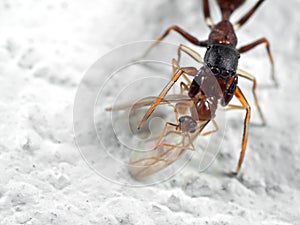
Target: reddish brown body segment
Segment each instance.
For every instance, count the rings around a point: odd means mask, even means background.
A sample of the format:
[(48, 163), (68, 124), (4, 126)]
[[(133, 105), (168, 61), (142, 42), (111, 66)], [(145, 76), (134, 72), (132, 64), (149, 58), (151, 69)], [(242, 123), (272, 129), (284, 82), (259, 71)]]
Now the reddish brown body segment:
[(218, 0), (218, 4), (221, 10), (223, 19), (221, 20), (229, 20), (230, 17), (232, 13), (246, 1), (247, 0)]
[(233, 26), (228, 20), (225, 20), (215, 25), (210, 34), (208, 40), (208, 45), (219, 44), (229, 45), (233, 47), (236, 47), (237, 43), (237, 39)]

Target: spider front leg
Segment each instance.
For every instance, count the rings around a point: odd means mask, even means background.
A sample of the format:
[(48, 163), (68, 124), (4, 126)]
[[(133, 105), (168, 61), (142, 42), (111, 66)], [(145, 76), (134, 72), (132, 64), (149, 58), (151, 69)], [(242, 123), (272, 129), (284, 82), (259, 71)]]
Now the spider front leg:
[[(184, 67), (185, 73), (182, 74), (182, 76), (186, 81), (188, 85), (186, 86), (190, 86), (192, 82), (191, 81), (187, 76), (188, 75), (192, 76), (196, 76), (196, 75), (198, 71), (193, 67)], [(175, 76), (176, 72), (176, 71), (180, 69), (179, 62), (175, 59), (173, 57), (172, 62), (172, 69), (173, 75), (172, 79)], [(184, 82), (181, 82), (180, 86), (182, 89), (182, 83)]]
[[(203, 63), (204, 60), (203, 59), (199, 53), (188, 47), (182, 44), (179, 45), (177, 52), (177, 60), (173, 59), (172, 62), (173, 74), (175, 74), (176, 70), (178, 70), (180, 68), (179, 63), (180, 65), (181, 55), (182, 52), (186, 54), (192, 58), (197, 62), (199, 63)], [(185, 75), (187, 74), (183, 74), (183, 76), (186, 81), (189, 87), (191, 84), (191, 80)], [(197, 72), (198, 71), (192, 71), (195, 73), (191, 76), (195, 76)], [(190, 73), (189, 75), (191, 75)]]
[(203, 59), (199, 53), (192, 49), (182, 44), (181, 43), (177, 51), (178, 58), (177, 60), (179, 64), (181, 57), (181, 52), (183, 52), (190, 56), (192, 58), (199, 63), (203, 63), (204, 60)]

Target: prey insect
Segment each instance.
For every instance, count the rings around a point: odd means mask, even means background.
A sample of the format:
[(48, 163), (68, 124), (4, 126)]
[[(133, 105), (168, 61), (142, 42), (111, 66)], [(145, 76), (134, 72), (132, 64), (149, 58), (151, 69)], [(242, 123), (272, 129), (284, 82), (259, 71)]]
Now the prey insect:
[[(176, 117), (176, 123), (166, 122), (164, 128), (153, 149), (147, 154), (141, 155), (138, 159), (132, 158), (129, 164), (129, 171), (134, 177), (141, 178), (148, 176), (159, 171), (174, 162), (181, 156), (184, 151), (191, 150), (195, 150), (193, 142), (198, 135), (206, 135), (214, 132), (218, 130), (218, 126), (215, 120), (216, 112), (219, 104), (227, 110), (240, 109), (246, 111), (240, 155), (236, 169), (234, 173), (238, 175), (244, 159), (248, 137), (248, 131), (251, 112), (250, 106), (238, 84), (239, 76), (249, 80), (253, 83), (252, 90), (256, 106), (263, 124), (265, 124), (265, 119), (261, 110), (256, 93), (256, 81), (255, 77), (244, 71), (238, 68), (240, 54), (244, 53), (259, 45), (264, 44), (266, 48), (271, 65), (272, 79), (276, 85), (276, 80), (274, 74), (274, 64), (272, 55), (270, 49), (269, 41), (265, 38), (261, 38), (247, 45), (237, 48), (237, 37), (234, 31), (244, 25), (257, 9), (265, 0), (260, 0), (235, 24), (230, 23), (230, 18), (233, 12), (243, 4), (246, 0), (218, 0), (217, 2), (222, 14), (222, 19), (219, 23), (215, 24), (210, 17), (209, 0), (203, 0), (204, 17), (208, 26), (211, 30), (207, 40), (201, 41), (177, 26), (172, 26), (166, 30), (164, 34), (155, 41), (148, 51), (149, 51), (166, 37), (171, 31), (175, 31), (182, 36), (188, 41), (194, 45), (207, 48), (203, 59), (197, 52), (186, 46), (181, 44), (178, 49), (178, 60), (173, 59), (173, 75), (171, 80), (156, 98), (149, 98), (140, 102), (132, 107), (138, 108), (146, 106), (150, 106), (137, 128), (141, 128), (157, 107), (162, 104), (167, 104), (173, 107)], [(202, 65), (200, 69), (193, 67), (181, 67), (179, 64), (182, 52), (191, 57)], [(185, 81), (180, 83), (181, 92), (180, 95), (167, 95), (170, 90), (173, 86), (182, 76)], [(177, 135), (181, 137), (178, 143), (168, 143), (164, 140), (170, 135)], [(215, 129), (207, 132), (203, 132), (204, 129), (211, 121)], [(229, 103), (234, 97), (239, 101), (241, 105), (234, 105)], [(120, 110), (129, 106), (110, 108), (107, 110)], [(189, 77), (193, 78), (192, 82)]]

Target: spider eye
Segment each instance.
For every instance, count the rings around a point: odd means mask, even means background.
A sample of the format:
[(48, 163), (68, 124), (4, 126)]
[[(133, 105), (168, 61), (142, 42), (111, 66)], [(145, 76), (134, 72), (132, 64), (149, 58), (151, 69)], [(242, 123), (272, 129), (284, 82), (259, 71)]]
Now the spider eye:
[(230, 74), (230, 72), (228, 71), (223, 71), (222, 74), (223, 77), (228, 77)]
[(220, 72), (220, 70), (218, 68), (214, 67), (211, 68), (212, 73), (217, 74), (221, 73)]

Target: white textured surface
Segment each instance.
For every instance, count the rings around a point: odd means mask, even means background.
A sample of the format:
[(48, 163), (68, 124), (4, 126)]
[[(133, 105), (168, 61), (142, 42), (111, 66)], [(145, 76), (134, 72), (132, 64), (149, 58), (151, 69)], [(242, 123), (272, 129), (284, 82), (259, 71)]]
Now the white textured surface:
[[(280, 85), (280, 89), (262, 88), (258, 91), (263, 109), (268, 121), (268, 126), (262, 128), (253, 124), (250, 128), (248, 151), (240, 178), (230, 178), (221, 174), (234, 168), (239, 153), (240, 135), (242, 128), (242, 113), (236, 113), (236, 119), (230, 119), (229, 126), (230, 134), (226, 135), (224, 146), (213, 166), (204, 173), (191, 172), (178, 174), (170, 180), (159, 185), (137, 189), (119, 186), (104, 180), (91, 171), (82, 159), (73, 142), (72, 117), (72, 106), (77, 86), (85, 69), (98, 57), (118, 45), (133, 41), (153, 39), (160, 35), (164, 29), (173, 24), (179, 24), (202, 39), (207, 38), (208, 30), (204, 23), (201, 8), (201, 1), (189, 1), (183, 6), (181, 1), (138, 1), (134, 0), (86, 1), (18, 0), (14, 1), (1, 1), (0, 6), (0, 189), (0, 225), (23, 224), (180, 224), (263, 224), (269, 225), (300, 224), (300, 147), (299, 135), (300, 131), (299, 104), (300, 85), (299, 62), (299, 44), (300, 2), (295, 0), (285, 1), (275, 0), (266, 2), (244, 28), (239, 31), (240, 43), (247, 43), (264, 35), (270, 40), (276, 64), (276, 70)], [(242, 57), (241, 64), (244, 68), (257, 75), (259, 83), (270, 83), (269, 74), (269, 67), (264, 48), (260, 47)], [(176, 43), (185, 42), (174, 33), (168, 40)], [(250, 1), (236, 15), (246, 11), (255, 1)], [(259, 119), (254, 108), (253, 117), (254, 124)], [(212, 8), (217, 13), (217, 7)]]

